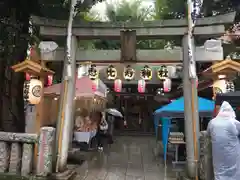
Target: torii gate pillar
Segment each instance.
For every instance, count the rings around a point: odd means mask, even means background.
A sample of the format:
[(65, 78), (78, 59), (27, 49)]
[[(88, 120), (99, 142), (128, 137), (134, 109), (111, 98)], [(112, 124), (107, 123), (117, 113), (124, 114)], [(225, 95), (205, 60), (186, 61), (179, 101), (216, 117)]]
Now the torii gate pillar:
[[(198, 169), (197, 162), (198, 164), (199, 154), (199, 137), (198, 139), (199, 133), (199, 125), (198, 104), (198, 96), (197, 91), (196, 80), (191, 80), (189, 76), (189, 67), (188, 42), (188, 38), (186, 34), (183, 38), (182, 42), (183, 52), (183, 83), (184, 105), (184, 117), (185, 131), (186, 151), (187, 157), (186, 161), (186, 165), (188, 177), (192, 178), (196, 177), (196, 176)], [(197, 158), (195, 153), (195, 152), (197, 152)], [(192, 124), (196, 122), (196, 125)], [(196, 139), (196, 143), (194, 143), (195, 141)], [(195, 128), (192, 127), (195, 126)], [(195, 140), (193, 139), (196, 138)]]

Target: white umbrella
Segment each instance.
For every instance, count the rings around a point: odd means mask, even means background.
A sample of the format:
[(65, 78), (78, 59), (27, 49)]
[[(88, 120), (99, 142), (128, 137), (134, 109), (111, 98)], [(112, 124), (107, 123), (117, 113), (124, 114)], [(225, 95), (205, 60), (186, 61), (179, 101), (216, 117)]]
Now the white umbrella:
[(112, 115), (117, 117), (121, 117), (122, 119), (123, 116), (121, 112), (116, 109), (110, 108), (105, 110), (107, 111), (106, 112)]

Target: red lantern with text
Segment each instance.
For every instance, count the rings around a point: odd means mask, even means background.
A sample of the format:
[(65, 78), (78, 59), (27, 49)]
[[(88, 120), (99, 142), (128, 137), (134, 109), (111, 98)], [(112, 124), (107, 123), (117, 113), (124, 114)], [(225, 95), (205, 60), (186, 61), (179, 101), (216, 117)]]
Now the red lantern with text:
[(144, 93), (145, 92), (146, 84), (145, 80), (142, 79), (138, 81), (138, 92), (140, 93)]
[(32, 76), (28, 73), (25, 73), (25, 79), (26, 81), (30, 81), (31, 77)]
[(117, 92), (121, 92), (122, 90), (122, 81), (120, 79), (116, 79), (114, 82), (114, 91)]
[(94, 92), (97, 91), (98, 87), (98, 79), (94, 80), (92, 80), (92, 89)]
[(171, 90), (171, 83), (172, 83), (170, 78), (165, 78), (165, 79), (163, 83), (163, 88), (164, 92), (170, 92)]
[(47, 86), (51, 86), (53, 82), (53, 76), (52, 75), (48, 75), (47, 78)]

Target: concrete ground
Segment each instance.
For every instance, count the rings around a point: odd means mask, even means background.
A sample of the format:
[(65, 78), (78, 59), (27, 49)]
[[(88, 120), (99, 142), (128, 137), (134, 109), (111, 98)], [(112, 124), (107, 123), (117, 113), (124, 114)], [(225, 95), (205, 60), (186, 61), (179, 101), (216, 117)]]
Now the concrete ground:
[(176, 173), (173, 172), (170, 165), (166, 169), (161, 160), (156, 158), (154, 155), (153, 150), (156, 145), (154, 137), (121, 137), (116, 137), (116, 141), (112, 146), (106, 147), (103, 152), (92, 153), (92, 157), (83, 162), (81, 166), (71, 165), (70, 164), (69, 168), (74, 169), (77, 173), (75, 180), (176, 180)]

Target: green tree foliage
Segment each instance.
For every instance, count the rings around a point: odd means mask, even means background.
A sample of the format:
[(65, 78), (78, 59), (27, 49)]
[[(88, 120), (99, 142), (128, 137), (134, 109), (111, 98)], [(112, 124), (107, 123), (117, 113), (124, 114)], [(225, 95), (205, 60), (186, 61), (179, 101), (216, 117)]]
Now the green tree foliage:
[(12, 71), (11, 66), (23, 60), (25, 57), (28, 40), (28, 30), (29, 22), (28, 20), (31, 12), (34, 8), (34, 2), (29, 0), (23, 1), (14, 0), (10, 1), (4, 0), (0, 5), (0, 70), (0, 74), (1, 72), (0, 81), (0, 128), (5, 131), (24, 131), (24, 114), (23, 91), (22, 93), (24, 78), (23, 74), (19, 73), (17, 74)]
[[(106, 4), (106, 10), (105, 14), (107, 19), (107, 21), (114, 23), (123, 22), (141, 22), (151, 20), (153, 20), (154, 16), (154, 9), (151, 7), (147, 8), (142, 6), (142, 2), (141, 0), (137, 0), (129, 1), (123, 0), (116, 5), (116, 4)], [(166, 45), (167, 41), (168, 40), (138, 40), (137, 43), (137, 49), (162, 49)], [(118, 40), (115, 41), (111, 40), (99, 40), (94, 43), (96, 49), (119, 49), (121, 46), (121, 42)]]
[[(68, 10), (69, 2), (66, 0), (65, 1), (59, 0), (2, 0), (0, 3), (0, 69), (1, 76), (0, 77), (0, 130), (12, 132), (23, 132), (25, 128), (25, 120), (23, 96), (23, 89), (24, 77), (23, 73), (14, 73), (11, 66), (20, 62), (25, 59), (28, 42), (32, 40), (28, 33), (29, 23), (29, 19), (31, 14), (43, 16), (51, 18), (62, 19), (68, 19)], [(92, 6), (90, 2), (94, 3), (98, 1), (90, 1), (85, 0), (83, 4), (79, 4), (75, 9), (79, 12), (86, 10)]]

